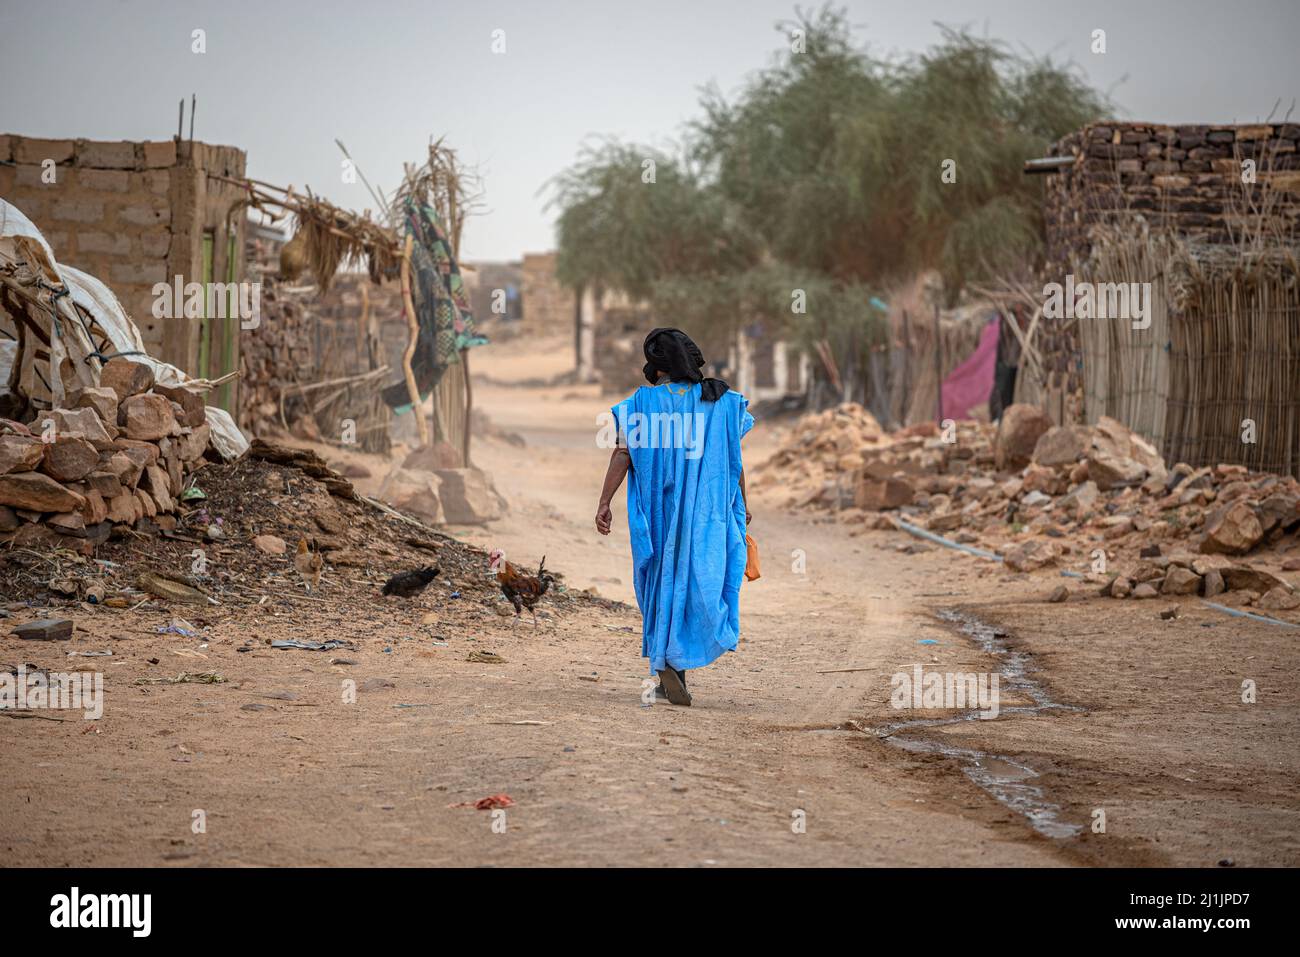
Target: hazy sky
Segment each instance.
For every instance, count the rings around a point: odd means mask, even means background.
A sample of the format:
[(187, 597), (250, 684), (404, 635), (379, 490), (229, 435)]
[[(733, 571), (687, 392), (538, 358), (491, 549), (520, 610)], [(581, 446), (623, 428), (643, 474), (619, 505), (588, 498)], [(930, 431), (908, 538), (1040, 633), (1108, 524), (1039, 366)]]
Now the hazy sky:
[[(389, 190), (400, 181), (402, 161), (422, 160), (430, 134), (443, 135), (484, 176), (487, 210), (467, 227), (464, 252), (467, 259), (509, 259), (553, 247), (553, 216), (539, 192), (591, 136), (608, 134), (663, 146), (695, 112), (700, 87), (713, 80), (731, 94), (785, 42), (773, 26), (795, 12), (792, 0), (366, 0), (220, 0), (43, 0), (36, 4), (0, 1), (0, 132), (99, 139), (167, 139), (175, 132), (178, 99), (198, 94), (195, 138), (246, 149), (249, 175), (281, 185), (309, 186), (335, 202), (358, 209), (373, 205), (361, 184), (343, 185), (335, 137), (342, 138), (370, 180)], [(877, 53), (920, 51), (937, 40), (937, 23), (966, 25), (1030, 51), (1075, 61), (1094, 85), (1111, 94), (1128, 118), (1175, 122), (1253, 121), (1300, 98), (1300, 0), (900, 0), (873, 2), (844, 2), (862, 43)], [(1107, 53), (1097, 56), (1088, 49), (1092, 30), (1107, 30)], [(191, 31), (206, 30), (207, 53), (191, 53)], [(491, 52), (494, 30), (505, 30), (506, 53)]]

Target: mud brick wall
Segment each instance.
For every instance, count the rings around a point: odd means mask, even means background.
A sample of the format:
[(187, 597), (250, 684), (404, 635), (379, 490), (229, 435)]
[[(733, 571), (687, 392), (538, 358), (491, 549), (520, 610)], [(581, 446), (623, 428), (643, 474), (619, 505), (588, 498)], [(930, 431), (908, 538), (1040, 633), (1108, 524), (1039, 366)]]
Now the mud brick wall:
[[(523, 318), (522, 309), (523, 270), (521, 262), (485, 262), (464, 263), (463, 276), (472, 314), (478, 327), (482, 328), (484, 323), (502, 319), (518, 320)], [(496, 290), (505, 290), (513, 285), (519, 296), (513, 300), (507, 299), (504, 305), (506, 312), (502, 314), (493, 312), (493, 298)]]
[[(183, 282), (203, 280), (204, 232), (213, 234), (213, 280), (224, 283), (230, 275), (229, 230), (235, 231), (234, 280), (244, 279), (243, 215), (230, 215), (241, 195), (238, 187), (207, 175), (243, 177), (246, 155), (237, 148), (190, 142), (103, 142), (80, 139), (44, 139), (0, 133), (0, 195), (23, 211), (44, 234), (59, 261), (95, 276), (110, 287), (139, 328), (148, 352), (197, 375), (199, 321), (153, 317), (153, 285), (180, 275)], [(44, 161), (53, 160), (55, 181), (43, 182)]]
[(524, 254), (522, 269), (522, 300), (523, 320), (527, 323), (549, 329), (572, 329), (575, 322), (576, 300), (573, 291), (561, 285), (556, 276), (557, 252), (538, 254)]
[(1048, 261), (1054, 269), (1065, 272), (1072, 259), (1087, 258), (1090, 228), (1096, 223), (1119, 220), (1131, 213), (1141, 213), (1155, 229), (1171, 228), (1186, 238), (1213, 244), (1226, 243), (1248, 223), (1243, 215), (1248, 186), (1242, 183), (1243, 160), (1254, 160), (1256, 168), (1255, 204), (1260, 205), (1266, 192), (1273, 191), (1278, 228), (1295, 236), (1300, 218), (1300, 124), (1212, 125), (1160, 125), (1143, 123), (1093, 124), (1058, 141), (1048, 155), (1078, 157), (1073, 166), (1046, 177), (1045, 216)]

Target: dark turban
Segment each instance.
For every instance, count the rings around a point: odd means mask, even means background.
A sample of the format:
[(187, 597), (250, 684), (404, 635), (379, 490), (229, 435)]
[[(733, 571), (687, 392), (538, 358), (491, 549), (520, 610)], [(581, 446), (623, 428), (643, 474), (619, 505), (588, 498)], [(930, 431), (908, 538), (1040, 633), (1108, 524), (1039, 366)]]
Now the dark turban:
[(672, 328), (656, 328), (646, 337), (643, 348), (646, 363), (643, 369), (647, 381), (653, 385), (657, 383), (660, 372), (666, 372), (672, 381), (687, 381), (701, 384), (701, 398), (706, 401), (715, 401), (729, 390), (728, 384), (721, 379), (704, 377), (700, 370), (705, 364), (705, 359), (695, 342), (682, 331)]

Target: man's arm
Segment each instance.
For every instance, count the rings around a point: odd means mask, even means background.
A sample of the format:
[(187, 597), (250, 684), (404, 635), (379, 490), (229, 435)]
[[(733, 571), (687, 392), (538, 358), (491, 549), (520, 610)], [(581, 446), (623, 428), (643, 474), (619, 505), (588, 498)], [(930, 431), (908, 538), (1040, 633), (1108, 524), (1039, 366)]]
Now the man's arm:
[(752, 516), (748, 508), (745, 475), (743, 468), (741, 469), (739, 483), (742, 499), (745, 505), (746, 517), (746, 524), (750, 523)]
[(603, 535), (608, 535), (611, 529), (612, 515), (610, 504), (614, 495), (618, 490), (631, 467), (630, 454), (626, 448), (618, 447), (613, 450), (607, 470), (595, 518), (596, 530)]

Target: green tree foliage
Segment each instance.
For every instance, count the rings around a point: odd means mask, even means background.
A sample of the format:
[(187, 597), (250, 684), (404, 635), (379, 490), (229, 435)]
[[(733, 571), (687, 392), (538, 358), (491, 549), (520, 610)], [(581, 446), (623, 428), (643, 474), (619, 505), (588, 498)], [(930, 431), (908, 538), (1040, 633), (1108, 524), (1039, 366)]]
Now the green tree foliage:
[[(759, 252), (758, 240), (742, 229), (721, 193), (702, 180), (687, 158), (648, 148), (609, 142), (585, 150), (575, 165), (554, 179), (555, 201), (560, 207), (559, 279), (571, 285), (594, 283), (625, 291), (635, 297), (650, 298), (658, 281), (694, 276), (717, 277), (748, 268)], [(654, 182), (644, 181), (652, 171)]]
[[(685, 143), (676, 154), (611, 141), (588, 151), (554, 181), (561, 279), (573, 285), (594, 283), (649, 300), (663, 321), (716, 329), (718, 337), (756, 320), (790, 322), (803, 340), (828, 339), (838, 356), (862, 351), (883, 337), (882, 312), (869, 304), (872, 293), (926, 269), (939, 269), (950, 301), (967, 284), (1033, 262), (1041, 246), (1041, 182), (1021, 173), (1023, 162), (1066, 133), (1106, 114), (1110, 106), (1068, 67), (1011, 51), (1000, 42), (946, 27), (937, 46), (905, 59), (877, 59), (856, 45), (844, 12), (827, 7), (778, 26), (788, 46), (730, 102), (716, 88), (704, 91), (701, 116), (685, 127)], [(791, 290), (807, 291), (807, 315), (791, 312)], [(803, 31), (803, 52), (789, 49), (793, 30)], [(655, 162), (655, 183), (642, 181), (646, 160)], [(952, 161), (955, 182), (943, 181), (944, 161)]]

